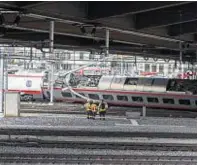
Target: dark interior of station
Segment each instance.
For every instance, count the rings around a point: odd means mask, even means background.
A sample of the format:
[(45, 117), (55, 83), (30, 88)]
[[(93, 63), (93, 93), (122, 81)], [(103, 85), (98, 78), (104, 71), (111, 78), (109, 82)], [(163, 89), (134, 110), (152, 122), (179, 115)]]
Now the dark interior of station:
[(0, 165), (39, 165), (77, 165), (193, 165), (197, 165), (197, 1), (0, 1)]
[(169, 1), (160, 2), (156, 1), (146, 2), (99, 2), (74, 2), (70, 1), (66, 2), (57, 2), (53, 1), (49, 2), (45, 1), (28, 2), (24, 1), (2, 1), (0, 4), (1, 13), (0, 22), (1, 42), (8, 43), (16, 44), (20, 41), (29, 41), (27, 42), (20, 42), (20, 44), (30, 44), (35, 47), (41, 49), (45, 47), (49, 47), (48, 43), (49, 37), (49, 20), (55, 20), (55, 27), (54, 48), (60, 48), (81, 50), (101, 52), (105, 51), (105, 30), (107, 27), (110, 31), (109, 48), (110, 53), (120, 53), (129, 55), (133, 54), (155, 58), (169, 58), (179, 60), (181, 50), (183, 55), (182, 60), (185, 61), (196, 61), (197, 25), (197, 2), (193, 1)]

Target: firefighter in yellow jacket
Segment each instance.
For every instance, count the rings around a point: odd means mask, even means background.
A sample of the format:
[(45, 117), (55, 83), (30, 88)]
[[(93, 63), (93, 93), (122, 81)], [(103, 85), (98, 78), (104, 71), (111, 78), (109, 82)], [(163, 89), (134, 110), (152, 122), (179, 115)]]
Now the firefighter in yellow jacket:
[(100, 121), (101, 119), (105, 120), (105, 117), (108, 106), (104, 101), (103, 99), (99, 105), (98, 110), (99, 108)]
[(97, 113), (98, 105), (97, 107), (97, 102), (96, 101), (92, 103), (94, 104), (91, 105), (92, 115), (92, 119), (95, 119), (95, 117)]
[(92, 117), (92, 107), (93, 101), (91, 100), (87, 100), (89, 101), (85, 104), (85, 108), (87, 115), (87, 119), (93, 118)]

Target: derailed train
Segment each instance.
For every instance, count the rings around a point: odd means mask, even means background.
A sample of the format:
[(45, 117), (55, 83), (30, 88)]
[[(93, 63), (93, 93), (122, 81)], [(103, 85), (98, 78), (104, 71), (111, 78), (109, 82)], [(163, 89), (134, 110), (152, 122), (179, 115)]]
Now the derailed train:
[[(102, 76), (98, 78), (94, 77), (97, 81), (94, 83), (89, 83), (89, 80), (84, 80), (84, 83), (80, 82), (80, 80), (78, 84), (74, 84), (72, 88), (73, 90), (81, 95), (94, 100), (99, 100), (103, 99), (111, 106), (128, 106), (137, 107), (144, 106), (156, 108), (172, 109), (187, 110), (196, 110), (197, 106), (197, 81), (195, 80), (178, 79), (156, 78), (137, 78), (122, 76)], [(86, 101), (73, 93), (68, 89), (64, 91), (62, 89), (65, 87), (64, 84), (56, 84), (54, 91), (54, 99), (58, 101), (66, 101), (83, 102)], [(43, 90), (46, 96), (50, 96), (50, 90), (44, 87)]]
[[(143, 106), (157, 108), (170, 109), (187, 110), (196, 111), (197, 107), (197, 80), (178, 79), (156, 78), (147, 78), (120, 76), (97, 76), (91, 78), (94, 79), (94, 84), (89, 78), (85, 78), (83, 82), (80, 80), (73, 84), (72, 84), (70, 80), (70, 85), (74, 91), (78, 93), (82, 96), (95, 100), (99, 100), (103, 99), (107, 102), (109, 106), (122, 106), (139, 107)], [(17, 91), (21, 93), (21, 98), (25, 100), (35, 100), (33, 99), (49, 100), (50, 94), (50, 90), (47, 84), (45, 84), (46, 80), (46, 74), (38, 76), (25, 76), (20, 83), (20, 89), (16, 87), (15, 88), (8, 86), (9, 91)], [(77, 102), (84, 103), (86, 100), (78, 96), (69, 90), (62, 90), (69, 85), (64, 83), (64, 81), (57, 81), (54, 85), (54, 101), (65, 102), (63, 101)], [(15, 76), (15, 82), (13, 79), (13, 82), (9, 80), (9, 84), (14, 83), (16, 84), (17, 79)]]

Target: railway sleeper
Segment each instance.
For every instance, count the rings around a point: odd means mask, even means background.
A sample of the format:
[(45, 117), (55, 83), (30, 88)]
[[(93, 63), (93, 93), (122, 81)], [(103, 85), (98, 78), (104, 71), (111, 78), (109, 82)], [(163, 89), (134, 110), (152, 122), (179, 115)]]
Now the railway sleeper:
[(198, 150), (197, 149), (196, 145), (190, 145), (190, 144), (185, 146), (183, 145), (177, 145), (173, 146), (170, 144), (147, 144), (127, 143), (127, 144), (116, 142), (118, 143), (110, 143), (112, 142), (106, 143), (99, 143), (101, 142), (95, 143), (91, 143), (83, 142), (85, 143), (77, 142), (73, 143), (69, 141), (70, 142), (53, 142), (37, 141), (33, 141), (9, 140), (1, 140), (0, 142), (0, 146), (15, 146), (15, 147), (19, 146), (28, 147), (47, 148), (66, 148), (91, 149), (105, 149), (124, 150), (140, 150), (159, 151), (188, 151), (195, 152)]

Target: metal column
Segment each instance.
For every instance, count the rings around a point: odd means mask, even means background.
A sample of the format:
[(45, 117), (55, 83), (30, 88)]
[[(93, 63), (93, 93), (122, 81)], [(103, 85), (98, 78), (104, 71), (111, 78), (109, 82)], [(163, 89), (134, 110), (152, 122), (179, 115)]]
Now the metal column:
[(123, 55), (121, 55), (121, 76), (125, 75), (124, 74), (124, 71), (123, 68), (124, 70), (123, 65)]
[(110, 30), (106, 29), (106, 38), (105, 42), (106, 46), (106, 56), (110, 55), (109, 54), (109, 31)]
[(4, 109), (4, 105), (3, 107), (4, 103), (4, 62), (3, 53), (1, 51), (1, 47), (0, 50), (0, 113), (3, 113)]
[(4, 84), (4, 88), (6, 92), (8, 89), (8, 58), (6, 59), (4, 59), (4, 78), (5, 76)]
[[(106, 38), (105, 43), (106, 47), (105, 45), (106, 49), (106, 53), (105, 51), (106, 54), (105, 54), (107, 58), (109, 55), (109, 29), (106, 29)], [(104, 61), (105, 67), (106, 69), (106, 61)]]
[(179, 43), (180, 55), (180, 70), (182, 77), (181, 75), (181, 79), (183, 79), (183, 63), (182, 59), (183, 61), (182, 56), (182, 42)]
[[(54, 58), (53, 59), (54, 55), (53, 53), (54, 49), (53, 51), (54, 43), (54, 21), (50, 21), (50, 31), (49, 35), (50, 41), (50, 48), (49, 46), (50, 51), (48, 52), (50, 52), (50, 56), (51, 56), (53, 60)], [(51, 67), (51, 75), (50, 80), (51, 78), (50, 83), (50, 103), (52, 103), (53, 105), (53, 101), (54, 91), (53, 85), (54, 79), (53, 81), (54, 75), (54, 63), (52, 60)]]
[(75, 58), (75, 50), (73, 50), (74, 56), (74, 70), (76, 68), (75, 63), (76, 65)]

